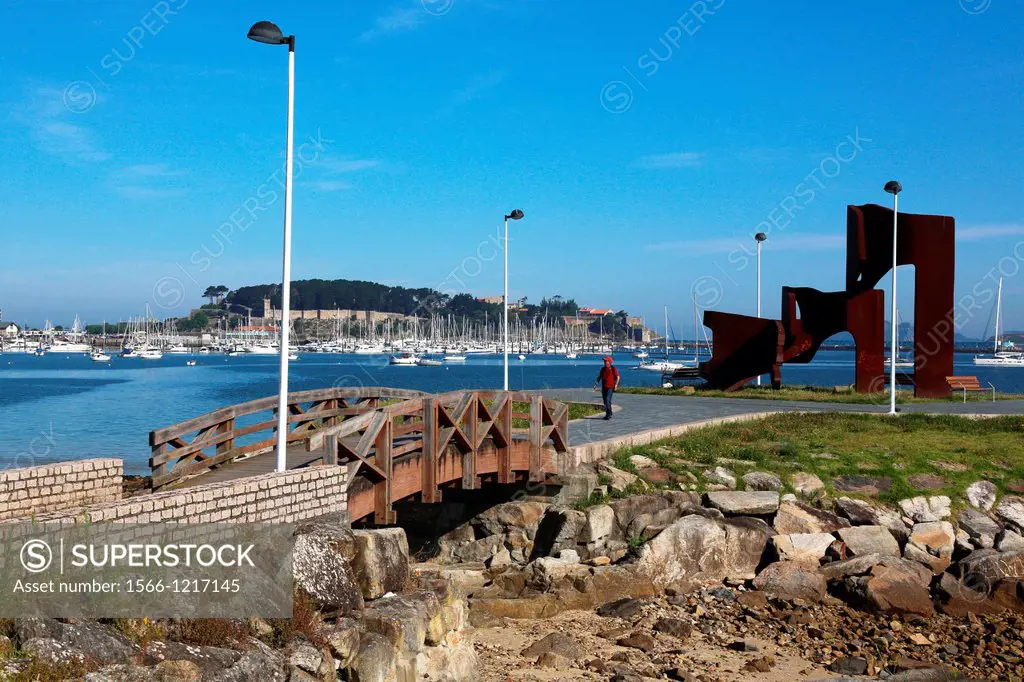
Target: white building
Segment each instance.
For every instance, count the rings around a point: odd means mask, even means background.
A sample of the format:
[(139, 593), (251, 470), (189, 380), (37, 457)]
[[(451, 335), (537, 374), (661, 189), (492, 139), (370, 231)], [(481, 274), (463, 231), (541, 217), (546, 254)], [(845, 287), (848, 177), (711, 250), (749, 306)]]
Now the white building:
[(6, 322), (0, 321), (0, 334), (7, 338), (13, 338), (18, 336), (20, 329), (14, 322)]

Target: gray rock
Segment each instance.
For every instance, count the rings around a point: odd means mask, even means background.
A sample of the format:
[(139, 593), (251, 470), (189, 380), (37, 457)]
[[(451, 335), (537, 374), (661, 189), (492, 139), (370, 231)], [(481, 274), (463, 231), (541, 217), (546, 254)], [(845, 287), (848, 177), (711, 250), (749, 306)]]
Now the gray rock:
[(797, 502), (787, 502), (783, 501), (780, 505), (773, 524), (778, 533), (785, 534), (831, 533), (839, 529), (850, 525), (848, 521), (828, 512)]
[(579, 538), (580, 542), (593, 543), (602, 541), (612, 536), (615, 530), (615, 513), (612, 507), (605, 505), (598, 505), (585, 510), (586, 520)]
[(825, 577), (815, 569), (807, 567), (798, 563), (782, 561), (771, 564), (755, 577), (753, 583), (755, 589), (762, 591), (767, 597), (790, 601), (797, 599), (813, 602), (821, 601), (826, 592), (827, 585)]
[(824, 557), (828, 549), (836, 539), (831, 534), (820, 533), (818, 534), (797, 534), (775, 535), (771, 540), (780, 560), (806, 564), (817, 567)]
[(639, 570), (661, 584), (684, 582), (697, 587), (703, 583), (723, 580), (727, 574), (725, 551), (727, 538), (725, 528), (721, 523), (696, 515), (691, 515), (680, 519), (667, 528), (655, 538), (643, 546), (637, 565)]
[[(389, 640), (377, 634), (371, 633), (363, 633), (360, 638), (360, 645), (357, 653), (347, 670), (348, 678), (351, 682), (394, 682), (397, 678), (395, 648)], [(261, 679), (256, 677), (251, 679)]]
[(636, 495), (610, 502), (609, 506), (613, 509), (617, 526), (624, 533), (629, 529), (634, 519), (644, 514), (653, 515), (673, 507), (672, 501), (661, 495), (649, 495)]
[(283, 656), (260, 642), (253, 641), (253, 648), (246, 652), (227, 670), (208, 678), (214, 682), (248, 682), (255, 680), (270, 682), (284, 682), (289, 679), (289, 667)]
[(888, 529), (880, 526), (856, 526), (848, 528), (839, 529), (837, 533), (839, 537), (845, 544), (850, 555), (854, 557), (874, 554), (897, 557), (901, 556), (899, 544)]
[(369, 605), (361, 616), (359, 621), (362, 631), (374, 633), (386, 638), (395, 648), (398, 654), (414, 653), (419, 652), (426, 645), (436, 645), (442, 643), (446, 629), (442, 615), (442, 609), (436, 594), (429, 591), (419, 591), (412, 593), (392, 596), (378, 600)]
[(575, 550), (569, 549), (564, 549), (559, 552), (558, 557), (560, 560), (572, 563), (579, 563), (581, 560), (579, 553)]
[(758, 492), (754, 491), (744, 492), (730, 491), (722, 492), (709, 492), (706, 496), (708, 506), (719, 510), (728, 515), (769, 515), (775, 513), (779, 506), (779, 496), (777, 492), (771, 491)]
[(496, 555), (499, 551), (505, 549), (502, 536), (497, 535), (493, 535), (461, 545), (455, 548), (452, 552), (454, 559), (463, 563), (481, 563), (486, 562)]
[(989, 481), (983, 480), (972, 483), (966, 490), (966, 496), (968, 501), (973, 507), (987, 511), (992, 509), (997, 497), (997, 489), (995, 485)]
[(563, 549), (575, 549), (577, 545), (577, 539), (586, 524), (586, 514), (582, 511), (571, 509), (554, 509), (548, 511), (540, 521), (530, 557), (534, 559), (541, 557), (555, 555)]
[(996, 538), (1003, 529), (1002, 525), (986, 513), (974, 508), (966, 508), (958, 514), (959, 527), (967, 533), (972, 543), (976, 548), (985, 549), (994, 547)]
[(298, 641), (293, 644), (287, 660), (290, 665), (312, 675), (324, 676), (329, 673), (333, 674), (334, 670), (333, 662), (325, 667), (326, 662), (322, 651), (307, 641)]
[(990, 586), (1001, 580), (1024, 581), (1024, 551), (999, 552), (995, 550), (977, 550), (960, 561), (952, 571), (958, 576), (970, 576), (974, 578), (973, 582), (977, 585), (979, 579), (983, 579)]
[(400, 528), (383, 528), (370, 530), (359, 530), (353, 531), (355, 542), (355, 554), (351, 564), (364, 599), (376, 599), (389, 592), (400, 592), (409, 578), (409, 549), (405, 531)]
[(900, 543), (905, 543), (909, 535), (909, 529), (899, 514), (889, 508), (876, 506), (864, 501), (846, 497), (841, 497), (836, 500), (836, 507), (838, 514), (850, 520), (853, 525), (864, 525), (881, 526), (887, 528)]
[(996, 549), (1001, 552), (1024, 552), (1024, 536), (1013, 531), (1007, 530), (1000, 535), (995, 544)]
[(717, 466), (712, 469), (704, 472), (703, 476), (707, 483), (721, 485), (730, 490), (735, 490), (737, 485), (737, 479), (735, 473), (721, 466)]
[(898, 504), (904, 515), (909, 518), (915, 523), (932, 522), (940, 521), (951, 516), (950, 508), (951, 502), (950, 498), (946, 496), (932, 496), (928, 497), (920, 496), (908, 499), (900, 500)]
[(354, 620), (343, 618), (338, 620), (333, 624), (324, 624), (322, 632), (333, 657), (337, 659), (342, 667), (347, 667), (359, 650), (360, 642), (360, 633)]
[(780, 492), (785, 488), (780, 478), (774, 474), (765, 472), (758, 472), (754, 471), (743, 475), (742, 479), (747, 490), (752, 491), (771, 491)]
[(344, 615), (361, 610), (363, 606), (363, 595), (352, 568), (351, 563), (355, 555), (355, 540), (352, 531), (337, 525), (327, 524), (305, 524), (296, 529), (293, 556), (293, 573), (295, 582), (321, 609), (338, 612)]
[(74, 661), (90, 660), (100, 664), (132, 664), (141, 651), (138, 646), (119, 633), (95, 621), (85, 621), (77, 623), (65, 623), (50, 619), (18, 619), (15, 626), (22, 650), (41, 660), (58, 664)]
[(157, 640), (149, 643), (145, 649), (142, 662), (146, 665), (155, 665), (167, 661), (186, 661), (193, 664), (202, 676), (209, 676), (229, 668), (240, 659), (242, 653), (229, 649), (220, 647), (188, 645), (177, 642)]
[(528, 539), (533, 540), (540, 521), (548, 507), (546, 503), (527, 501), (514, 501), (496, 505), (478, 515), (473, 521), (473, 525), (479, 528), (482, 535), (503, 535), (514, 529), (522, 529)]
[(803, 472), (798, 472), (792, 476), (792, 486), (798, 496), (810, 499), (815, 499), (821, 497), (825, 494), (825, 488), (824, 484), (819, 477), (811, 473)]
[(931, 583), (933, 576), (932, 572), (917, 562), (910, 561), (900, 558), (878, 555), (867, 555), (842, 561), (825, 564), (818, 569), (829, 581), (840, 580), (855, 576), (862, 576), (878, 571), (879, 567), (884, 568), (898, 569), (913, 576), (915, 582), (922, 587), (927, 588)]
[(626, 537), (634, 538), (643, 536), (646, 529), (652, 526), (666, 526), (676, 521), (681, 515), (679, 509), (673, 506), (669, 506), (659, 511), (652, 513), (642, 513), (633, 518), (626, 529)]
[(995, 508), (996, 515), (1013, 529), (1018, 532), (1024, 532), (1024, 497), (1012, 496), (1008, 496), (1003, 498)]

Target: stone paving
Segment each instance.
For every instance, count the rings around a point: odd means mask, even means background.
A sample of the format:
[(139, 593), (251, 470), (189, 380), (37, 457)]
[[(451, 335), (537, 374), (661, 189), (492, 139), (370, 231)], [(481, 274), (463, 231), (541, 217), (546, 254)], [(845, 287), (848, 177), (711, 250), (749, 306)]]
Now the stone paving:
[[(600, 441), (661, 428), (704, 421), (728, 416), (789, 411), (827, 411), (884, 414), (888, 412), (888, 402), (873, 405), (732, 398), (710, 398), (683, 396), (616, 394), (614, 404), (618, 408), (610, 421), (597, 416), (570, 422), (570, 444), (575, 445)], [(991, 401), (981, 400), (976, 395), (965, 403), (947, 402), (898, 405), (899, 411), (909, 413), (984, 415), (1024, 415), (1024, 400)], [(544, 391), (544, 395), (554, 399), (584, 402), (600, 402), (600, 394), (588, 389), (553, 389)]]

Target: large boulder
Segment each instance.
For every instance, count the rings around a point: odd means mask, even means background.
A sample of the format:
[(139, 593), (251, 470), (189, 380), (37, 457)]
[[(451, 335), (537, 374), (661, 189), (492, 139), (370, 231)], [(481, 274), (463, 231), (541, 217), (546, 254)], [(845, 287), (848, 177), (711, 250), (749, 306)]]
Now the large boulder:
[(351, 530), (334, 524), (315, 523), (301, 525), (295, 532), (293, 556), (293, 575), (296, 585), (312, 598), (320, 609), (345, 615), (361, 610), (364, 603), (363, 593), (352, 566), (356, 551), (355, 536)]
[(826, 564), (819, 569), (829, 582), (848, 594), (851, 598), (879, 611), (912, 614), (929, 615), (935, 611), (930, 592), (932, 574), (929, 569), (916, 562), (894, 557), (875, 554), (857, 557), (843, 561)]
[(1003, 525), (984, 512), (974, 508), (966, 508), (959, 513), (957, 518), (959, 527), (967, 533), (972, 544), (978, 549), (989, 549), (994, 547), (996, 539), (1003, 530)]
[(66, 623), (51, 619), (20, 619), (15, 621), (15, 629), (21, 650), (44, 662), (60, 665), (88, 660), (100, 664), (131, 664), (141, 652), (140, 647), (118, 632), (95, 621), (84, 621), (73, 623)]
[(831, 533), (839, 529), (850, 525), (849, 521), (829, 512), (798, 502), (785, 501), (780, 504), (773, 524), (776, 531), (781, 534), (808, 533)]
[(579, 538), (580, 543), (600, 543), (612, 537), (616, 530), (615, 511), (608, 505), (597, 505), (586, 510), (586, 520)]
[(910, 560), (917, 561), (930, 568), (935, 575), (942, 573), (951, 563), (956, 539), (956, 535), (951, 523), (944, 521), (915, 524), (913, 528), (907, 545), (904, 550), (904, 558)]
[(396, 660), (396, 651), (393, 643), (381, 635), (369, 632), (361, 634), (359, 648), (354, 658), (347, 669), (347, 679), (353, 682), (393, 682), (397, 681)]
[(765, 547), (773, 533), (770, 527), (759, 519), (739, 518), (723, 521), (694, 514), (682, 518), (667, 527), (656, 537), (643, 546), (636, 568), (659, 584), (678, 583), (693, 587), (730, 578), (741, 579), (752, 579), (763, 556)]
[(950, 505), (952, 500), (946, 496), (919, 496), (912, 498), (900, 500), (898, 504), (904, 515), (914, 523), (933, 522), (943, 520), (951, 515)]
[(637, 481), (638, 477), (634, 474), (617, 468), (603, 462), (598, 465), (597, 470), (599, 475), (604, 477), (608, 482), (608, 487), (610, 491), (619, 493), (623, 492)]
[(997, 488), (991, 481), (981, 480), (973, 483), (966, 488), (965, 495), (968, 501), (973, 507), (987, 511), (992, 509), (997, 497)]
[(816, 567), (825, 556), (827, 551), (835, 541), (834, 535), (825, 533), (817, 534), (801, 534), (775, 535), (771, 540), (777, 555), (780, 560), (800, 563)]
[(1018, 532), (1024, 533), (1024, 497), (1012, 496), (1007, 496), (1001, 500), (994, 510), (997, 516), (1009, 526)]
[(529, 539), (533, 539), (540, 521), (548, 507), (545, 503), (526, 501), (513, 501), (494, 506), (478, 515), (472, 523), (482, 530), (482, 535), (503, 535), (513, 529), (522, 529)]
[(417, 680), (424, 682), (477, 682), (481, 679), (479, 658), (471, 642), (463, 640), (454, 645), (439, 647), (429, 647), (418, 654), (415, 661)]
[(726, 515), (739, 516), (755, 516), (775, 514), (779, 507), (779, 493), (772, 491), (719, 491), (707, 493), (706, 498), (708, 506), (720, 510)]
[(442, 607), (435, 593), (428, 591), (420, 591), (415, 593), (392, 596), (377, 600), (367, 606), (366, 610), (360, 615), (360, 624), (364, 631), (378, 634), (388, 639), (395, 647), (400, 654), (420, 652), (425, 645), (436, 646), (442, 643), (447, 630), (442, 613)]
[(384, 528), (380, 529), (354, 531), (355, 549), (352, 565), (358, 583), (365, 599), (376, 599), (390, 592), (400, 592), (409, 578), (409, 549), (405, 531), (400, 528)]
[(529, 559), (535, 559), (540, 557), (556, 555), (563, 549), (575, 549), (577, 545), (577, 540), (586, 524), (587, 517), (583, 511), (572, 509), (554, 509), (547, 512), (540, 521), (536, 534), (532, 550)]
[(839, 497), (835, 503), (837, 513), (846, 518), (855, 526), (861, 525), (880, 526), (887, 528), (901, 544), (905, 543), (909, 535), (909, 528), (898, 513), (888, 508), (874, 505), (864, 501), (847, 497)]
[(845, 543), (849, 556), (859, 556), (873, 554), (900, 557), (900, 547), (896, 540), (887, 528), (879, 526), (854, 526), (854, 527), (839, 529), (837, 533), (839, 538)]
[(769, 565), (753, 579), (754, 588), (761, 591), (768, 597), (790, 601), (797, 599), (813, 602), (821, 601), (825, 594), (827, 585), (825, 577), (815, 569), (800, 564), (796, 562), (781, 561)]

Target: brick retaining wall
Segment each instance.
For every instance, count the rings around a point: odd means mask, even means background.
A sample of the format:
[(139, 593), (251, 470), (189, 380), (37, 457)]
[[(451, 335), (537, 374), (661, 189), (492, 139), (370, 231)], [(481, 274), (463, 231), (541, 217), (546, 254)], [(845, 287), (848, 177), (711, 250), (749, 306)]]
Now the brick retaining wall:
[(73, 508), (119, 500), (122, 494), (123, 460), (106, 458), (79, 461), (0, 471), (0, 521), (17, 518), (31, 517)]
[(292, 523), (328, 515), (343, 515), (347, 510), (347, 493), (348, 471), (345, 466), (319, 466), (249, 477), (237, 480), (196, 486), (179, 490), (171, 490), (36, 516), (37, 521), (155, 523), (160, 522), (199, 523), (231, 522), (246, 523)]

